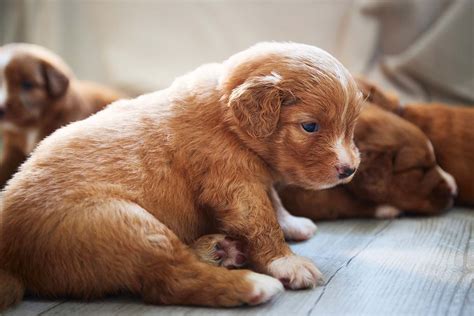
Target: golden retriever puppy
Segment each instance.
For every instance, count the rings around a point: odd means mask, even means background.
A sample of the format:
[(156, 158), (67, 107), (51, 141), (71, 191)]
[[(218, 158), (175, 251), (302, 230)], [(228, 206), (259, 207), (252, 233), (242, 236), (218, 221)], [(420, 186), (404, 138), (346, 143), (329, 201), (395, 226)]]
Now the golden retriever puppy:
[[(314, 189), (325, 188), (350, 181), (359, 163), (359, 154), (353, 142), (354, 125), (360, 109), (361, 95), (353, 78), (339, 62), (326, 52), (313, 46), (291, 43), (261, 43), (233, 56), (222, 63), (205, 65), (178, 79), (167, 89), (129, 100), (118, 101), (93, 116), (60, 129), (41, 142), (21, 169), (8, 183), (5, 190), (0, 233), (0, 306), (4, 307), (19, 301), (24, 290), (42, 297), (60, 297), (93, 298), (124, 291), (141, 296), (146, 302), (156, 304), (185, 304), (219, 306), (262, 303), (270, 299), (283, 289), (280, 279), (291, 289), (312, 287), (318, 283), (321, 274), (311, 261), (293, 254), (285, 240), (276, 216), (273, 185), (278, 181)], [(187, 245), (203, 235), (218, 231), (243, 242), (251, 268), (260, 273), (243, 270), (229, 270), (201, 262)]]
[(397, 95), (385, 91), (371, 82), (363, 78), (356, 79), (365, 97), (385, 109), (397, 114), (404, 119), (418, 126), (428, 137), (436, 155), (437, 161), (441, 167), (454, 177), (457, 183), (459, 191), (456, 200), (456, 204), (465, 205), (474, 205), (474, 153), (474, 131), (472, 127), (472, 122), (474, 122), (474, 107), (458, 106), (435, 103), (421, 103), (401, 104)]
[(0, 47), (0, 128), (2, 132), (3, 146), (0, 170), (0, 187), (3, 187), (34, 148), (37, 143), (57, 129), (71, 122), (83, 119), (100, 110), (108, 104), (125, 96), (122, 94), (109, 88), (90, 82), (77, 80), (67, 65), (55, 54), (42, 47), (30, 44), (15, 43)]

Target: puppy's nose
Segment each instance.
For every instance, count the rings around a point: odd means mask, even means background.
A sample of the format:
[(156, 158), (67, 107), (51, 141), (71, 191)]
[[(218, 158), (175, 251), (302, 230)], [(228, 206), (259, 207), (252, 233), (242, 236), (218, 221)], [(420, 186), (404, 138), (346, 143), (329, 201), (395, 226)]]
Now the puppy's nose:
[(349, 177), (355, 173), (356, 169), (348, 166), (343, 166), (335, 168), (337, 169), (339, 179), (344, 179)]
[(5, 114), (5, 108), (4, 107), (0, 107), (0, 119), (4, 119), (3, 118)]

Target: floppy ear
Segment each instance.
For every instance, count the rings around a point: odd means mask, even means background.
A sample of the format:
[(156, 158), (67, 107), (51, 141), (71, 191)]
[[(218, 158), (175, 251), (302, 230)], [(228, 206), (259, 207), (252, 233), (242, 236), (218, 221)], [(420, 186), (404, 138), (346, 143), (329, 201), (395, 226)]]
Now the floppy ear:
[(394, 172), (404, 171), (408, 169), (417, 167), (419, 164), (420, 157), (423, 157), (423, 152), (416, 148), (405, 147), (398, 151), (394, 160)]
[(385, 91), (368, 80), (364, 78), (356, 76), (355, 79), (357, 84), (365, 99), (369, 102), (377, 105), (382, 108), (386, 110), (394, 113), (398, 113), (400, 105), (400, 102), (397, 95)]
[(44, 62), (42, 66), (43, 75), (45, 82), (45, 86), (47, 91), (50, 96), (54, 98), (58, 98), (64, 95), (69, 85), (69, 78), (61, 71), (57, 69), (57, 68), (46, 62)]
[(349, 190), (361, 199), (374, 202), (382, 202), (386, 199), (392, 176), (392, 168), (393, 152), (390, 150), (385, 151), (373, 150), (365, 150), (361, 152), (361, 164), (354, 178), (350, 183), (346, 185)]
[(241, 129), (245, 131), (251, 136), (257, 138), (263, 138), (272, 134), (276, 129), (279, 119), (282, 103), (287, 103), (289, 99), (285, 97), (284, 92), (276, 86), (281, 79), (278, 74), (272, 73), (271, 75), (254, 77), (248, 79), (243, 83), (232, 90), (229, 99), (228, 104), (231, 109), (233, 115)]

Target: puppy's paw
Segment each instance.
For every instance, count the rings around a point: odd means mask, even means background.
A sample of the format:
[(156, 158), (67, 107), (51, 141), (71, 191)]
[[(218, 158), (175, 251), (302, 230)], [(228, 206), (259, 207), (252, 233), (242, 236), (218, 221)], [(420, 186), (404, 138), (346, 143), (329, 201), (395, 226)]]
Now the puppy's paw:
[(388, 205), (381, 205), (376, 208), (375, 213), (375, 217), (381, 219), (392, 219), (397, 217), (401, 215), (402, 211), (395, 207)]
[(272, 277), (262, 274), (250, 272), (247, 277), (248, 281), (252, 282), (252, 290), (249, 297), (248, 301), (246, 302), (250, 305), (255, 305), (263, 303), (268, 301), (284, 290), (282, 283), (276, 279)]
[(286, 217), (280, 221), (280, 225), (284, 233), (284, 235), (287, 240), (302, 241), (310, 239), (316, 232), (317, 228), (316, 224), (313, 223), (310, 219), (303, 217), (298, 217), (290, 215)]
[(246, 265), (247, 261), (247, 256), (245, 253), (244, 248), (242, 243), (227, 236), (220, 234), (214, 234), (210, 235), (206, 235), (198, 239), (192, 246), (192, 247), (201, 260), (216, 266), (221, 266), (229, 269), (240, 268)]
[(292, 289), (298, 289), (311, 288), (321, 283), (323, 278), (321, 273), (309, 259), (299, 256), (293, 255), (292, 256), (282, 257), (271, 262), (268, 268), (269, 273), (283, 283), (285, 287)]

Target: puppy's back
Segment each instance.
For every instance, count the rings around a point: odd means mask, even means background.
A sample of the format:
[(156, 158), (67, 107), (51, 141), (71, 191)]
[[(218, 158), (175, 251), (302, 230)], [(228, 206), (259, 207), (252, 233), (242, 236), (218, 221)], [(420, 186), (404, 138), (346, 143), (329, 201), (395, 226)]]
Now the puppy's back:
[(428, 137), (432, 143), (439, 165), (455, 178), (459, 188), (458, 201), (462, 204), (474, 205), (474, 131), (472, 124), (474, 121), (474, 108), (470, 107), (449, 105), (434, 103), (416, 103), (412, 104), (407, 104), (404, 108), (403, 117), (418, 126)]
[(111, 103), (120, 99), (128, 98), (125, 94), (109, 87), (94, 82), (86, 81), (78, 81), (76, 84), (78, 91), (86, 101), (89, 106), (89, 110), (91, 114), (101, 110)]

